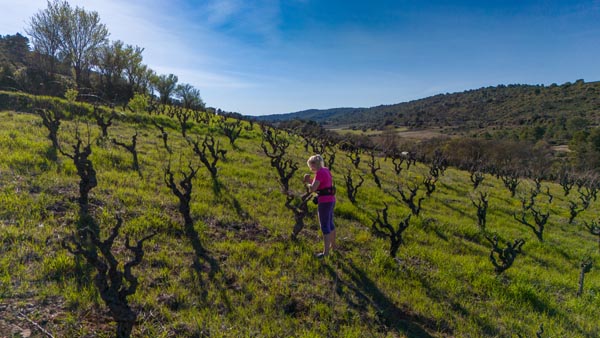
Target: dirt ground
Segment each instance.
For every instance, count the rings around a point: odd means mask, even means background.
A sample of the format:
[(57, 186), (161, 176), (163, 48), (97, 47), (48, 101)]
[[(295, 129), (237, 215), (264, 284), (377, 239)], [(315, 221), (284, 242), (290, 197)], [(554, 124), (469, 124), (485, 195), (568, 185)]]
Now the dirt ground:
[[(21, 337), (25, 338), (32, 337), (50, 337), (53, 335), (45, 327), (52, 321), (56, 319), (55, 316), (57, 311), (47, 307), (41, 307), (37, 304), (21, 300), (18, 302), (4, 302), (0, 303), (0, 338), (8, 338)], [(32, 319), (33, 316), (39, 323)]]
[[(0, 300), (0, 338), (44, 338), (53, 337), (57, 338), (65, 336), (64, 327), (67, 313), (65, 301), (59, 297), (54, 297), (41, 301), (37, 300), (32, 296), (22, 295), (16, 298)], [(87, 326), (89, 334), (80, 337), (91, 337), (95, 336), (94, 331), (101, 330), (104, 332), (110, 331), (109, 325), (110, 321), (107, 317), (96, 309), (88, 309), (90, 310), (80, 317), (76, 326), (82, 328)]]

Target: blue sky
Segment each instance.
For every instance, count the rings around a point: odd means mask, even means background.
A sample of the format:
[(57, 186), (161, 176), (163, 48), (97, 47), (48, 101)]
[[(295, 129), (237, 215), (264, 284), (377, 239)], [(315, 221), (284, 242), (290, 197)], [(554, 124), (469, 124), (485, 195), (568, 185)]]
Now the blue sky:
[[(182, 83), (189, 83), (199, 89), (204, 100), (210, 106), (249, 115), (284, 113), (314, 108), (363, 107), (404, 102), (446, 92), (454, 92), (501, 84), (558, 84), (579, 79), (598, 82), (600, 75), (600, 0), (564, 1), (415, 1), (261, 0), (257, 1), (237, 0), (204, 1), (184, 0), (159, 1), (155, 0), (71, 0), (71, 4), (97, 11), (111, 33), (110, 39), (144, 47), (144, 62), (160, 74), (174, 73)], [(23, 33), (29, 17), (46, 6), (46, 1), (0, 1), (0, 34)]]

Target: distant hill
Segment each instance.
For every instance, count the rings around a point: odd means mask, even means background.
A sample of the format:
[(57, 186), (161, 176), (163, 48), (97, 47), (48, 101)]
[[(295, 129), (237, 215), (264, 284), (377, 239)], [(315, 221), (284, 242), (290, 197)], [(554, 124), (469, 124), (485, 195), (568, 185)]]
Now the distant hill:
[(409, 102), (365, 108), (338, 108), (323, 110), (309, 110), (285, 114), (262, 116), (258, 119), (277, 122), (293, 119), (313, 120), (329, 128), (376, 129), (383, 129), (390, 126), (417, 129), (441, 128), (446, 133), (467, 132), (493, 133), (506, 128), (519, 130), (523, 127), (539, 126), (544, 131), (538, 130), (538, 134), (543, 134), (557, 128), (564, 128), (568, 120), (575, 118), (580, 119), (579, 123), (589, 126), (597, 126), (600, 120), (600, 82), (587, 82), (579, 79), (573, 83), (569, 82), (559, 85), (501, 85), (448, 94), (441, 94)]
[(320, 110), (318, 109), (312, 109), (290, 113), (277, 114), (267, 115), (258, 116), (257, 119), (275, 122), (297, 119), (317, 121), (322, 123), (333, 119), (337, 119), (340, 117), (345, 115), (363, 111), (370, 108), (333, 108), (331, 109)]

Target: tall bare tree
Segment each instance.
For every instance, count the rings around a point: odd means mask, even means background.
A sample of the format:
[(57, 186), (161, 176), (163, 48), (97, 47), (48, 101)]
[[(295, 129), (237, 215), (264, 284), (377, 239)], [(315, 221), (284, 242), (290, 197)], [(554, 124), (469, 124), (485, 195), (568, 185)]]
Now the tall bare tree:
[(74, 9), (67, 1), (59, 0), (52, 1), (48, 1), (48, 7), (32, 16), (26, 31), (31, 37), (34, 48), (40, 52), (67, 62), (73, 67), (76, 82), (78, 86), (82, 85), (94, 59), (97, 55), (100, 48), (108, 42), (108, 28), (101, 22), (97, 12), (93, 11), (89, 12), (77, 5)]
[(55, 68), (55, 62), (61, 47), (61, 36), (60, 21), (63, 16), (61, 9), (60, 2), (55, 1), (53, 2), (48, 2), (48, 6), (46, 10), (41, 10), (30, 18), (29, 23), (29, 27), (25, 28), (25, 32), (30, 36), (34, 50), (41, 54), (49, 56), (49, 58), (44, 58), (49, 62), (47, 71), (54, 72)]
[(88, 70), (100, 47), (107, 43), (109, 34), (108, 30), (104, 24), (100, 23), (100, 19), (98, 13), (94, 11), (88, 12), (79, 7), (71, 8), (66, 1), (61, 3), (65, 8), (66, 16), (62, 26), (62, 52), (73, 68), (76, 82), (80, 87), (84, 80), (84, 75)]
[(100, 47), (106, 44), (109, 33), (105, 25), (101, 23), (98, 13), (94, 11), (87, 11), (83, 8), (77, 6), (73, 8), (67, 1), (56, 0), (48, 2), (48, 8), (37, 13), (31, 18), (27, 32), (31, 35), (34, 48), (51, 56), (57, 56), (62, 60), (68, 62), (73, 69), (75, 81), (79, 87), (83, 84), (85, 76), (88, 72), (93, 60), (96, 56)]

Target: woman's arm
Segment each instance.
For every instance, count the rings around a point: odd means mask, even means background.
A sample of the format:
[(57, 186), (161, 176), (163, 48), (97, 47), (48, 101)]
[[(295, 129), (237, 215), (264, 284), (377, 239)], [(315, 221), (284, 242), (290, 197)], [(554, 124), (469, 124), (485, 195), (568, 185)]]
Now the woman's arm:
[(309, 187), (310, 192), (314, 192), (317, 191), (320, 184), (320, 181), (319, 181), (315, 179), (312, 183), (307, 184), (308, 189)]
[[(306, 185), (309, 188), (310, 192), (315, 192), (318, 188), (320, 184), (320, 181), (315, 179), (313, 180), (310, 175), (311, 174), (305, 174), (303, 178), (303, 181)], [(312, 180), (312, 184), (311, 182)]]

